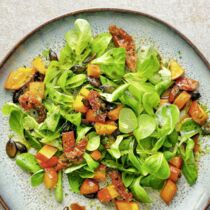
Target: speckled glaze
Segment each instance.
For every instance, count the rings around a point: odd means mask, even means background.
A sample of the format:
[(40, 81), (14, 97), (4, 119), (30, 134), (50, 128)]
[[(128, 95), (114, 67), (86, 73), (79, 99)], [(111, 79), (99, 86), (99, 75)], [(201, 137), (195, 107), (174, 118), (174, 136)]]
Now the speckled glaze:
[[(164, 58), (169, 58), (174, 57), (181, 63), (186, 70), (186, 74), (195, 79), (200, 80), (200, 92), (202, 96), (202, 101), (210, 108), (210, 74), (208, 62), (200, 55), (198, 51), (182, 38), (175, 30), (155, 19), (141, 14), (118, 10), (108, 11), (102, 11), (91, 10), (93, 11), (80, 12), (68, 15), (57, 19), (41, 27), (21, 42), (2, 62), (0, 73), (0, 82), (1, 86), (0, 91), (0, 108), (6, 102), (11, 100), (11, 94), (3, 89), (4, 81), (10, 71), (24, 65), (30, 66), (33, 58), (47, 48), (51, 48), (58, 51), (64, 42), (64, 35), (73, 25), (74, 21), (78, 18), (83, 18), (89, 21), (93, 29), (94, 34), (106, 31), (110, 24), (115, 24), (123, 28), (135, 38), (137, 46), (144, 44), (151, 44), (159, 49)], [(58, 204), (55, 200), (54, 193), (45, 189), (43, 185), (36, 188), (30, 187), (30, 178), (29, 174), (23, 172), (15, 163), (6, 156), (5, 149), (5, 145), (8, 139), (8, 135), (11, 132), (8, 125), (8, 118), (4, 117), (0, 114), (1, 129), (0, 136), (0, 194), (12, 210), (23, 210), (27, 209), (34, 210), (42, 210), (49, 209), (62, 210), (64, 206), (69, 206), (70, 203), (77, 202), (82, 205), (86, 206), (87, 210), (92, 209), (94, 210), (99, 209), (115, 209), (111, 206), (106, 206), (101, 204), (96, 200), (90, 200), (80, 195), (75, 194), (69, 191), (67, 180), (64, 178), (64, 200), (62, 204)], [(153, 199), (153, 205), (141, 205), (141, 209), (166, 210), (200, 210), (204, 208), (210, 195), (210, 154), (201, 157), (199, 165), (199, 175), (197, 183), (190, 188), (183, 177), (178, 181), (178, 190), (177, 195), (169, 207), (161, 201), (157, 192), (151, 192)], [(208, 137), (202, 140), (204, 146), (210, 145)]]

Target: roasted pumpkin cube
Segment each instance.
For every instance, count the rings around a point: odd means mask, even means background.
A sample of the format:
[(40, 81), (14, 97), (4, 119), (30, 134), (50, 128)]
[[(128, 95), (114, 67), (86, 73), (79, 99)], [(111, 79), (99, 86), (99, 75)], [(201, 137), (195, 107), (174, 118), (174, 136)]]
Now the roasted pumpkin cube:
[(40, 58), (39, 56), (35, 58), (32, 62), (32, 67), (37, 71), (42, 74), (46, 74), (47, 70), (47, 68), (45, 66), (44, 62), (41, 58), (41, 56)]
[(180, 169), (175, 167), (175, 166), (170, 165), (170, 175), (169, 179), (173, 181), (174, 182), (176, 182), (180, 176), (181, 174), (181, 170)]
[(120, 200), (115, 200), (115, 202), (116, 210), (140, 210), (139, 206), (137, 202), (131, 202)]
[(117, 127), (114, 122), (108, 122), (104, 123), (96, 122), (94, 126), (97, 134), (102, 135), (109, 135), (113, 133), (117, 128)]
[(101, 159), (102, 155), (100, 151), (98, 150), (96, 150), (92, 152), (91, 155), (92, 158), (97, 161)]
[(168, 205), (170, 204), (170, 203), (173, 199), (177, 191), (177, 187), (175, 183), (169, 179), (168, 179), (165, 184), (163, 188), (160, 193), (160, 195), (164, 202)]
[(119, 119), (119, 115), (120, 111), (123, 107), (122, 105), (118, 105), (117, 108), (114, 109), (108, 112), (108, 115), (109, 119), (114, 121)]
[(169, 68), (171, 72), (171, 76), (172, 80), (175, 80), (184, 74), (184, 70), (181, 66), (181, 65), (176, 62), (178, 61), (172, 60), (169, 62)]
[(102, 164), (95, 170), (93, 179), (97, 180), (98, 181), (105, 181), (106, 179), (106, 166)]
[(175, 100), (174, 103), (175, 104), (177, 105), (179, 109), (182, 109), (187, 103), (190, 99), (191, 97), (191, 95), (185, 91), (184, 91), (180, 93)]
[(189, 114), (195, 122), (201, 125), (205, 124), (206, 120), (207, 122), (208, 116), (208, 115), (198, 103), (197, 101), (193, 101), (190, 107), (188, 112)]
[(29, 85), (29, 91), (33, 93), (34, 96), (37, 96), (41, 98), (42, 100), (44, 97), (45, 86), (43, 82), (30, 82)]
[(106, 187), (98, 191), (98, 192), (97, 196), (100, 202), (105, 202), (105, 203), (110, 201), (115, 198), (119, 196), (118, 191), (117, 193), (116, 189), (114, 185), (110, 185)]
[(80, 95), (77, 95), (73, 103), (73, 107), (75, 111), (83, 113), (86, 113), (88, 111), (88, 107), (85, 106), (82, 100), (84, 99), (84, 97)]
[(97, 120), (96, 116), (96, 112), (91, 109), (89, 109), (86, 114), (86, 118), (87, 122), (96, 122)]
[(83, 87), (80, 91), (79, 94), (85, 98), (87, 99), (90, 92), (87, 88)]
[(100, 67), (97, 65), (92, 64), (88, 64), (87, 69), (87, 75), (91, 77), (98, 78), (100, 77)]
[(45, 145), (39, 150), (38, 154), (40, 154), (47, 158), (48, 159), (49, 159), (57, 152), (57, 148), (54, 147), (49, 145)]
[(17, 90), (24, 86), (25, 85), (34, 77), (35, 71), (35, 70), (31, 68), (21, 67), (17, 69), (17, 70), (10, 73), (4, 85), (5, 89), (12, 90)]
[(183, 168), (182, 167), (182, 160), (181, 156), (177, 156), (173, 157), (173, 158), (169, 160), (169, 163), (179, 169)]
[(165, 104), (169, 103), (168, 99), (160, 99), (160, 106), (161, 106)]
[(84, 195), (89, 194), (95, 193), (99, 190), (99, 186), (97, 182), (95, 180), (91, 179), (85, 179), (80, 188), (80, 194)]

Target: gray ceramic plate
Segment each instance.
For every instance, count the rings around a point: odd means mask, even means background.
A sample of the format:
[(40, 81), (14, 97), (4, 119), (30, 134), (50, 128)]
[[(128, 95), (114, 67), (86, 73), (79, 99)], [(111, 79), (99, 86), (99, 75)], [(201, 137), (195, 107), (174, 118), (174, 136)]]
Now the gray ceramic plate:
[[(55, 19), (39, 27), (23, 39), (6, 57), (2, 62), (0, 74), (0, 83), (2, 88), (0, 88), (0, 108), (6, 102), (11, 100), (11, 94), (3, 89), (3, 84), (9, 72), (23, 65), (30, 66), (31, 60), (45, 49), (50, 48), (57, 50), (62, 46), (64, 35), (73, 25), (76, 18), (86, 18), (91, 24), (95, 34), (106, 30), (110, 24), (115, 24), (125, 29), (129, 33), (133, 35), (138, 44), (148, 43), (158, 47), (165, 58), (174, 57), (185, 67), (187, 74), (191, 77), (200, 81), (200, 91), (202, 95), (202, 99), (210, 108), (210, 76), (209, 65), (206, 60), (194, 45), (176, 30), (167, 24), (155, 18), (141, 13), (124, 10), (110, 9), (95, 9), (72, 13)], [(8, 125), (8, 119), (3, 117), (0, 113), (1, 134), (0, 135), (0, 194), (11, 209), (18, 210), (31, 209), (29, 210), (42, 209), (40, 210), (51, 209), (62, 210), (64, 206), (68, 205), (73, 202), (77, 202), (87, 207), (87, 209), (112, 209), (112, 207), (102, 205), (97, 201), (90, 201), (82, 196), (74, 194), (69, 191), (67, 181), (65, 184), (65, 198), (62, 204), (56, 203), (53, 193), (49, 192), (42, 186), (35, 188), (31, 187), (29, 181), (29, 175), (21, 171), (14, 162), (7, 157), (5, 151), (5, 145), (8, 139), (8, 135), (10, 132)], [(178, 184), (178, 194), (172, 203), (168, 208), (160, 199), (158, 193), (150, 192), (153, 196), (154, 203), (151, 209), (159, 209), (188, 210), (195, 209), (199, 210), (204, 208), (210, 196), (210, 169), (209, 165), (210, 159), (210, 155), (201, 158), (199, 169), (199, 177), (197, 182), (194, 186), (190, 188), (182, 176)], [(203, 139), (204, 145), (209, 144), (207, 139)], [(144, 209), (143, 204), (140, 209)]]

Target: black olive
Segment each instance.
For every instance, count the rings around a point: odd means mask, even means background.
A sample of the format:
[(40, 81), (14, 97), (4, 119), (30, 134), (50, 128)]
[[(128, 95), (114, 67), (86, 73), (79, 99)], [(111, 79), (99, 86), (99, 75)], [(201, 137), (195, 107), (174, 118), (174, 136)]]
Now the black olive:
[(10, 138), (6, 145), (6, 151), (7, 155), (11, 158), (14, 158), (16, 156), (17, 152), (17, 147), (15, 142), (11, 139)]
[(92, 77), (87, 77), (87, 79), (90, 84), (95, 87), (99, 87), (100, 85), (100, 80), (96, 78)]
[(119, 129), (115, 130), (112, 134), (115, 138), (121, 134), (119, 130), (117, 130)]
[(75, 73), (79, 73), (83, 72), (86, 68), (86, 66), (84, 65), (75, 65), (70, 69)]
[(32, 80), (36, 81), (40, 81), (40, 82), (44, 81), (44, 77), (46, 77), (44, 75), (38, 72), (36, 72), (34, 76), (34, 79)]
[(54, 51), (50, 49), (49, 52), (49, 57), (50, 61), (54, 61), (52, 60), (58, 61), (58, 59), (57, 55)]
[(16, 144), (17, 150), (21, 153), (26, 153), (27, 151), (27, 149), (25, 145), (20, 142), (15, 142)]
[(61, 127), (61, 131), (62, 133), (70, 131), (75, 131), (76, 129), (75, 125), (73, 125), (73, 124), (69, 122), (65, 122)]
[(82, 101), (85, 106), (89, 107), (90, 105), (88, 100), (84, 98), (83, 97)]
[(20, 96), (24, 93), (25, 87), (23, 87), (18, 90), (17, 90), (13, 93), (13, 97), (12, 100), (13, 98), (13, 103), (17, 103), (20, 101), (18, 101)]
[(112, 93), (115, 89), (113, 86), (107, 85), (103, 85), (99, 87), (102, 91), (108, 93)]
[(67, 206), (62, 209), (64, 210), (70, 210), (68, 206)]
[(92, 193), (90, 194), (85, 194), (84, 196), (87, 198), (92, 199), (96, 198), (97, 193)]
[(210, 122), (207, 122), (206, 124), (202, 126), (203, 134), (207, 135), (210, 134)]
[(96, 53), (94, 53), (94, 54), (87, 57), (83, 62), (84, 64), (88, 64), (89, 63), (94, 59), (95, 59), (96, 55)]
[(198, 92), (192, 92), (191, 97), (192, 100), (196, 100), (200, 98), (201, 96), (202, 95)]
[(117, 108), (117, 105), (113, 103), (108, 103), (107, 101), (106, 106), (106, 110), (109, 111), (114, 109)]

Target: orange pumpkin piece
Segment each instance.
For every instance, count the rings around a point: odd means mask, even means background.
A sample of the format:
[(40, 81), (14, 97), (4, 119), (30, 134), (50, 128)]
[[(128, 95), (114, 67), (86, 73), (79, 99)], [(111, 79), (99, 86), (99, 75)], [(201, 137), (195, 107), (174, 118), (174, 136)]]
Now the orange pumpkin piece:
[(191, 95), (185, 91), (184, 91), (180, 93), (175, 100), (174, 103), (175, 104), (177, 105), (179, 109), (182, 109), (187, 103), (190, 99), (191, 97)]
[(89, 109), (86, 114), (86, 118), (87, 122), (96, 122), (97, 120), (96, 116), (96, 112), (91, 109)]
[(44, 184), (47, 189), (51, 189), (55, 188), (56, 185), (58, 180), (58, 175), (56, 171), (54, 170), (56, 169), (51, 168), (47, 168), (46, 170), (45, 168), (44, 180)]
[(173, 158), (169, 160), (169, 163), (179, 169), (181, 169), (182, 165), (182, 160), (181, 156), (177, 156), (173, 157)]
[(90, 92), (87, 88), (83, 87), (83, 89), (82, 87), (79, 93), (80, 95), (87, 99)]
[(80, 194), (84, 195), (88, 194), (95, 193), (99, 190), (99, 186), (97, 182), (95, 180), (91, 179), (85, 179), (80, 188)]
[(91, 155), (92, 158), (97, 161), (101, 159), (102, 155), (100, 151), (98, 150), (96, 150), (92, 152)]
[(102, 135), (109, 135), (113, 133), (117, 128), (117, 127), (113, 121), (108, 121), (110, 122), (102, 123), (96, 122), (94, 126), (97, 134)]
[(106, 180), (106, 166), (102, 164), (95, 170), (93, 179), (94, 179), (100, 182), (101, 180), (101, 182)]
[(170, 166), (170, 175), (169, 179), (173, 181), (174, 182), (176, 182), (180, 176), (181, 174), (181, 170), (171, 165)]
[(163, 188), (160, 193), (161, 198), (162, 198), (167, 205), (171, 204), (170, 203), (173, 199), (177, 191), (177, 187), (175, 183), (169, 179), (168, 179), (165, 184)]
[(198, 103), (197, 101), (193, 101), (190, 107), (188, 112), (189, 114), (195, 122), (201, 125), (202, 125), (207, 121), (208, 117), (208, 115)]
[(181, 66), (181, 65), (178, 64), (175, 60), (171, 60), (169, 63), (169, 68), (171, 72), (171, 76), (172, 80), (174, 80), (180, 77), (184, 74), (184, 70)]
[(4, 85), (5, 89), (12, 90), (17, 90), (24, 86), (26, 84), (34, 77), (35, 71), (35, 70), (31, 68), (21, 67), (17, 69), (17, 70), (10, 73)]
[(87, 75), (91, 77), (98, 78), (100, 77), (100, 67), (97, 65), (92, 64), (88, 64), (87, 69)]
[(29, 85), (29, 91), (33, 93), (34, 96), (37, 96), (41, 98), (42, 100), (44, 97), (45, 86), (43, 82), (30, 82)]
[(83, 113), (86, 113), (88, 111), (88, 107), (87, 107), (84, 105), (82, 99), (83, 101), (84, 97), (80, 95), (77, 95), (73, 103), (73, 107), (75, 111)]
[(32, 61), (32, 65), (35, 70), (42, 74), (46, 74), (47, 70), (45, 66), (44, 61), (40, 58), (42, 57), (37, 56), (39, 57), (37, 57)]
[(119, 195), (114, 185), (110, 185), (104, 188), (99, 191), (98, 192), (97, 196), (100, 202), (101, 202), (105, 203), (110, 201), (115, 198), (119, 196)]
[(137, 202), (131, 202), (120, 200), (115, 200), (115, 204), (116, 210), (140, 210), (139, 206)]
[(54, 147), (49, 145), (44, 145), (39, 151), (37, 154), (40, 154), (44, 156), (48, 159), (49, 159), (57, 152), (57, 148)]
[(114, 121), (119, 119), (119, 115), (120, 111), (123, 107), (122, 105), (118, 105), (117, 108), (114, 109), (108, 112), (108, 115), (109, 119)]

